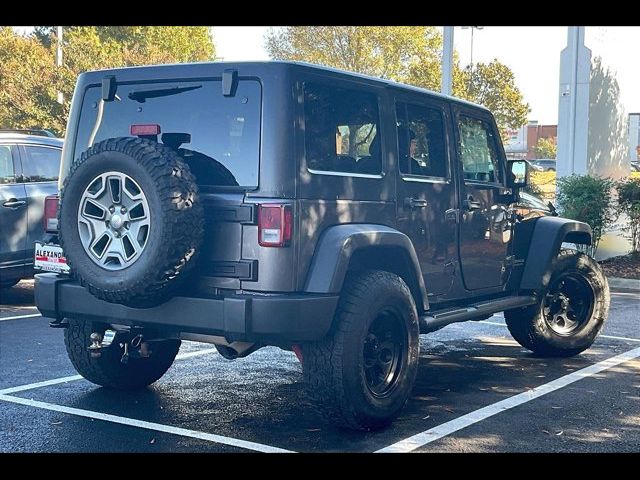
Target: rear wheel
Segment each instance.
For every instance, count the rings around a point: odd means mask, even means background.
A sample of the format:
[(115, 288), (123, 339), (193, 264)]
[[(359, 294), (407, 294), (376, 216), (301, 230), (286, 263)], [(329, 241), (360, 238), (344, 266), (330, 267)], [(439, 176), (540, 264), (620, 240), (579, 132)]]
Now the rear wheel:
[(540, 302), (529, 307), (504, 312), (506, 323), (514, 339), (524, 347), (542, 356), (555, 356), (566, 357), (575, 355), (590, 347), (603, 327), (608, 314), (609, 304), (609, 289), (607, 280), (597, 263), (586, 255), (570, 250), (565, 250), (553, 261), (551, 278), (548, 286), (540, 295)]
[(327, 419), (344, 427), (359, 430), (375, 429), (388, 425), (397, 415), (409, 398), (417, 373), (419, 350), (419, 334), (416, 307), (408, 287), (400, 277), (389, 272), (377, 271), (368, 271), (355, 274), (346, 280), (335, 316), (334, 331), (321, 341), (303, 345), (303, 371), (312, 396)]
[(121, 360), (124, 351), (116, 342), (103, 350), (98, 358), (93, 358), (87, 348), (91, 345), (90, 335), (95, 332), (103, 335), (109, 324), (74, 319), (68, 319), (69, 325), (64, 334), (64, 341), (69, 358), (78, 373), (88, 380), (99, 385), (116, 389), (129, 390), (143, 388), (153, 383), (163, 376), (172, 364), (180, 347), (180, 340), (165, 340), (152, 343), (150, 358), (132, 358), (124, 365)]

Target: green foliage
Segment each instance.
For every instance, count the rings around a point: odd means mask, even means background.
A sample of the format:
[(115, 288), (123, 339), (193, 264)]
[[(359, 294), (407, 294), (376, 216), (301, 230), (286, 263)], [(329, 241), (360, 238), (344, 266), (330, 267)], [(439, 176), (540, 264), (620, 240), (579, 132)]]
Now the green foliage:
[[(297, 26), (272, 29), (266, 34), (266, 48), (271, 58), (279, 60), (293, 60), (309, 62), (389, 79), (437, 91), (441, 83), (441, 69), (442, 35), (435, 27), (417, 26), (342, 26), (320, 27)], [(529, 109), (516, 85), (514, 76), (510, 69), (496, 60), (488, 64), (475, 64), (473, 74), (461, 69), (454, 53), (453, 88), (454, 95), (484, 105), (494, 112), (499, 127), (503, 132), (508, 128), (518, 128), (526, 123)]]
[[(63, 34), (63, 68), (55, 67), (55, 53), (57, 42), (55, 27), (37, 27), (32, 35), (23, 37), (7, 27), (0, 28), (0, 78), (2, 86), (0, 93), (0, 126), (5, 128), (36, 127), (48, 128), (59, 134), (63, 134), (77, 76), (84, 71), (108, 68), (141, 65), (201, 61), (214, 59), (215, 50), (207, 27), (126, 26), (122, 27), (65, 27)], [(63, 93), (65, 103), (59, 104), (56, 100), (58, 90)]]
[(632, 252), (636, 253), (640, 253), (640, 178), (634, 178), (630, 179), (623, 179), (616, 182), (617, 198), (617, 208), (618, 212), (626, 215), (628, 219), (627, 224), (628, 228), (627, 232), (632, 244)]
[(17, 35), (10, 27), (0, 27), (0, 128), (42, 128), (49, 129), (59, 134), (64, 131), (67, 110), (56, 101), (57, 88), (60, 83), (60, 75), (56, 72), (54, 57), (49, 49), (42, 45), (36, 38)]
[(552, 159), (556, 159), (557, 150), (557, 146), (554, 140), (549, 138), (540, 138), (534, 147), (534, 151), (537, 158)]
[(594, 256), (601, 238), (606, 228), (610, 227), (616, 219), (617, 215), (612, 205), (611, 194), (615, 183), (612, 179), (586, 175), (574, 175), (567, 177), (557, 179), (558, 189), (557, 201), (560, 207), (560, 212), (562, 216), (587, 223), (592, 227), (592, 245), (584, 249), (589, 255)]
[(492, 112), (500, 129), (504, 140), (507, 129), (517, 129), (527, 123), (527, 117), (530, 110), (529, 105), (524, 102), (523, 96), (516, 84), (513, 72), (505, 65), (495, 59), (488, 64), (480, 63), (473, 65), (473, 69), (466, 69), (461, 73), (461, 78), (456, 84), (454, 80), (454, 95), (485, 106)]

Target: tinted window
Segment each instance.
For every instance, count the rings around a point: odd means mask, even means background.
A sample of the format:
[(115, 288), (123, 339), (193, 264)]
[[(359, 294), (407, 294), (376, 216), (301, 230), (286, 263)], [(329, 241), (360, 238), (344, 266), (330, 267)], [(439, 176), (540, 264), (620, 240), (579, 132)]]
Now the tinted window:
[[(260, 133), (261, 87), (258, 81), (240, 80), (234, 96), (224, 97), (222, 90), (221, 81), (198, 81), (125, 85), (118, 85), (117, 94), (120, 100), (104, 103), (104, 114), (93, 143), (109, 138), (131, 136), (130, 127), (134, 124), (158, 124), (161, 130), (158, 141), (176, 148), (189, 164), (200, 185), (240, 186), (254, 188), (258, 185)], [(74, 153), (76, 159), (88, 146), (91, 132), (96, 122), (101, 91), (100, 87), (91, 87), (85, 93)]]
[(338, 88), (308, 82), (305, 86), (304, 108), (305, 116), (305, 141), (307, 165), (310, 170), (368, 174), (381, 174), (381, 158), (377, 96), (371, 93), (348, 89)]
[(445, 146), (444, 125), (442, 114), (438, 109), (406, 104), (397, 104), (399, 165), (400, 171), (406, 174), (436, 177), (447, 177), (447, 158)]
[(61, 153), (61, 149), (45, 147), (24, 145), (27, 155), (27, 160), (22, 162), (23, 170), (23, 175), (25, 178), (25, 182), (35, 182), (56, 181), (58, 178)]
[(499, 182), (501, 179), (500, 166), (498, 158), (496, 142), (491, 125), (487, 121), (464, 116), (460, 116), (458, 124), (459, 132), (459, 146), (460, 156), (463, 166), (464, 178), (471, 180), (491, 182)]
[(13, 163), (12, 158), (11, 147), (8, 145), (0, 145), (0, 184), (15, 183), (15, 175)]

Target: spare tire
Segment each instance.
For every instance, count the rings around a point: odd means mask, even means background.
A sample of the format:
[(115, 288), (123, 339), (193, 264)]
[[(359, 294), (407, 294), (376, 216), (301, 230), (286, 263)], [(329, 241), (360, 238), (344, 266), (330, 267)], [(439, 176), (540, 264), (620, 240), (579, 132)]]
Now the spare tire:
[(89, 292), (100, 299), (133, 307), (147, 307), (157, 305), (167, 300), (188, 277), (195, 265), (203, 236), (203, 209), (199, 198), (196, 182), (188, 166), (173, 149), (153, 141), (131, 137), (107, 139), (89, 148), (74, 162), (66, 179), (61, 193), (59, 213), (60, 241), (72, 273)]

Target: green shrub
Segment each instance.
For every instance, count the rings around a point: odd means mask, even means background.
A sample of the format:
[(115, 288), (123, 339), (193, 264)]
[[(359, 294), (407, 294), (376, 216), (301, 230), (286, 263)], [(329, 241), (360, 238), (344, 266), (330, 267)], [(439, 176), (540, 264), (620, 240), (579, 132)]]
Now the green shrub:
[(592, 245), (578, 248), (594, 258), (600, 240), (606, 228), (612, 225), (617, 216), (611, 200), (611, 193), (615, 183), (612, 179), (586, 175), (573, 175), (557, 179), (558, 189), (557, 199), (561, 216), (588, 223), (592, 229)]
[(632, 243), (632, 252), (636, 253), (640, 253), (640, 178), (629, 178), (616, 182), (617, 198), (617, 207), (618, 213), (624, 213), (628, 218), (628, 229), (626, 230)]

